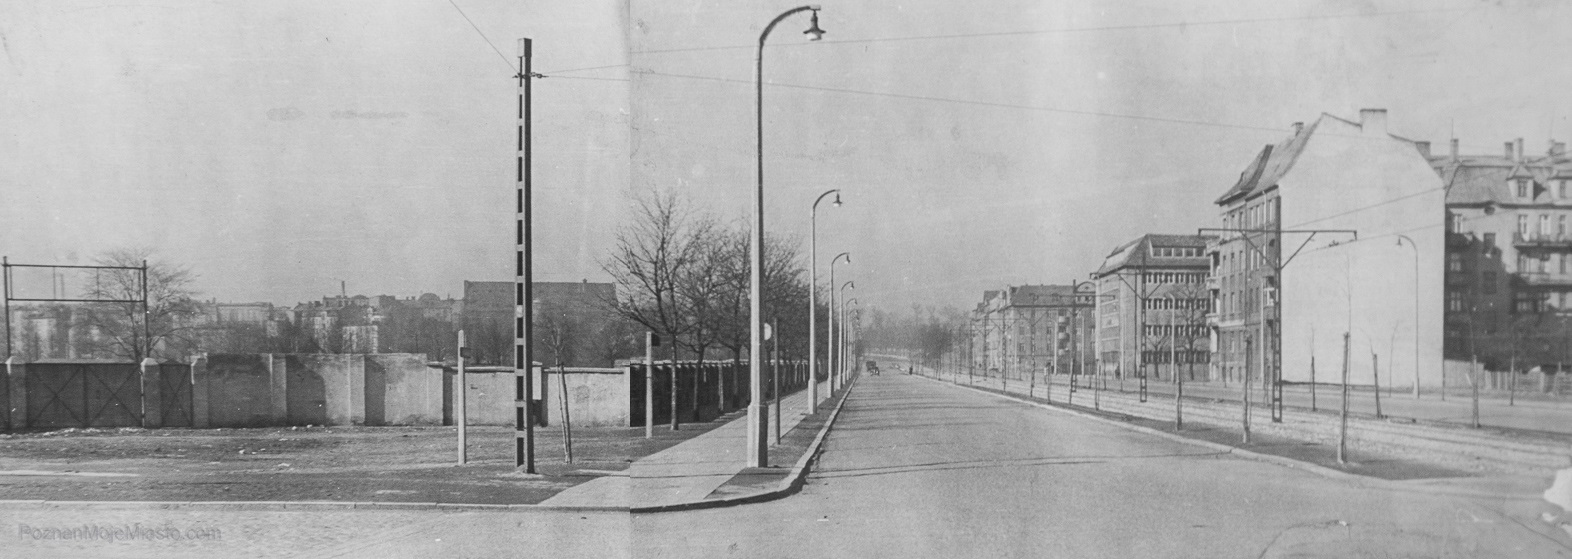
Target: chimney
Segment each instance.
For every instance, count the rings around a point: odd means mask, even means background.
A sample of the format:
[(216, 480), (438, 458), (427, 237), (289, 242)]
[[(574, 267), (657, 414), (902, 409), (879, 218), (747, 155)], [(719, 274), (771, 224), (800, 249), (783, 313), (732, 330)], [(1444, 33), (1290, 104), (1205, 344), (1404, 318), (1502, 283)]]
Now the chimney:
[(1514, 142), (1509, 141), (1504, 143), (1504, 158), (1510, 160), (1514, 160)]
[(1454, 138), (1450, 140), (1450, 151), (1451, 159), (1455, 161), (1459, 159), (1459, 139)]
[(1299, 134), (1302, 130), (1304, 126), (1304, 122), (1292, 122), (1292, 128), (1295, 135)]
[(1429, 160), (1431, 156), (1431, 144), (1427, 141), (1417, 141), (1415, 143), (1418, 150), (1425, 159)]
[(1550, 142), (1550, 147), (1547, 155), (1554, 157), (1560, 157), (1565, 155), (1565, 142), (1556, 141), (1552, 139)]
[(1360, 109), (1360, 124), (1363, 135), (1370, 136), (1385, 135), (1387, 132), (1386, 119), (1387, 115), (1385, 109)]
[(1524, 139), (1520, 137), (1514, 140), (1514, 148), (1513, 159), (1517, 162), (1521, 162), (1523, 158), (1524, 146)]

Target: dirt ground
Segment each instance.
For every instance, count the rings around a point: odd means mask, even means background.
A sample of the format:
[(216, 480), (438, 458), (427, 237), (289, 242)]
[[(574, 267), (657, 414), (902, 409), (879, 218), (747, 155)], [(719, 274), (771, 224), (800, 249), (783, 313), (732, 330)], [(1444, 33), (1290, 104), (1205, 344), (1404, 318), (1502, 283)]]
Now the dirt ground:
[(659, 426), (654, 439), (644, 439), (642, 428), (573, 429), (574, 463), (565, 463), (561, 428), (536, 429), (535, 444), (538, 477), (517, 473), (513, 466), (512, 427), (472, 427), (469, 431), (469, 464), (457, 466), (457, 427), (285, 427), (242, 429), (72, 429), (38, 433), (0, 434), (0, 499), (147, 501), (293, 501), (308, 500), (509, 504), (533, 504), (587, 480), (624, 471), (632, 461), (676, 444), (721, 424), (716, 422), (686, 425), (678, 432)]

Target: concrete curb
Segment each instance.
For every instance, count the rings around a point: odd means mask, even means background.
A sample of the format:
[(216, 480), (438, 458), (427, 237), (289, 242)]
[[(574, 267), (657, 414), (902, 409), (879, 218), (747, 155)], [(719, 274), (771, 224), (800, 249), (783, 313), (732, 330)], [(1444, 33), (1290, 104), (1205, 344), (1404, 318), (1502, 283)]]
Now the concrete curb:
[(547, 512), (616, 512), (633, 513), (690, 510), (754, 503), (777, 499), (799, 491), (829, 429), (834, 423), (859, 377), (852, 377), (841, 400), (806, 453), (776, 489), (722, 499), (649, 507), (611, 506), (570, 506), (564, 505), (401, 502), (291, 501), (61, 501), (39, 500), (0, 500), (0, 509), (70, 508), (80, 510), (125, 509), (271, 511), (376, 510), (498, 511)]
[(860, 377), (853, 378), (844, 391), (840, 401), (830, 415), (814, 440), (789, 474), (773, 489), (719, 499), (694, 501), (646, 507), (630, 507), (629, 512), (635, 514), (686, 511), (735, 506), (765, 502), (775, 500), (797, 493), (805, 485), (807, 475), (816, 462), (827, 434), (834, 424)]
[(417, 502), (355, 502), (333, 501), (59, 501), (37, 500), (0, 500), (0, 509), (46, 509), (105, 510), (128, 509), (262, 511), (386, 510), (492, 511), (575, 512), (627, 512), (629, 507), (595, 506), (558, 506), (523, 504), (484, 504)]
[(1493, 499), (1540, 500), (1538, 495), (1522, 495), (1512, 496), (1494, 493), (1410, 485), (1335, 469), (1311, 463), (1275, 455), (1256, 452), (1220, 443), (1195, 439), (1068, 408), (1027, 400), (1022, 396), (1003, 394), (985, 389), (948, 382), (936, 378), (918, 375), (925, 379), (942, 385), (971, 390), (999, 398), (1093, 420), (1172, 441), (1189, 444), (1245, 458), (1309, 472), (1331, 479), (1349, 482), (1366, 487), (1444, 495)]
[(1161, 430), (1106, 418), (1083, 411), (1034, 402), (1023, 397), (1009, 396), (973, 386), (965, 386), (947, 383), (932, 377), (922, 377), (942, 385), (971, 389), (980, 393), (1042, 408), (1097, 421), (1131, 430), (1178, 443), (1194, 444), (1200, 448), (1237, 455), (1246, 459), (1257, 460), (1291, 468), (1300, 469), (1332, 479), (1347, 480), (1354, 482), (1380, 482), (1384, 485), (1387, 480), (1355, 474), (1300, 460), (1289, 459), (1273, 454), (1265, 454), (1210, 441), (1197, 440)]

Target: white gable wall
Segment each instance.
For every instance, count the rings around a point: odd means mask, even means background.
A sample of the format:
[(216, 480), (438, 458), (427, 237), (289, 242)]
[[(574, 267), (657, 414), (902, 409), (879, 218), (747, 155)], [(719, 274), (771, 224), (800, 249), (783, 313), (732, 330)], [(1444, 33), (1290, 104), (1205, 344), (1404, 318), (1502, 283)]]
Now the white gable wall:
[[(1372, 353), (1380, 356), (1381, 384), (1407, 390), (1416, 378), (1416, 303), (1418, 380), (1423, 386), (1440, 385), (1443, 335), (1444, 194), (1441, 181), (1412, 144), (1383, 134), (1364, 135), (1358, 127), (1324, 116), (1293, 168), (1279, 182), (1284, 229), (1352, 229), (1358, 231), (1358, 242), (1345, 234), (1319, 234), (1282, 272), (1283, 378), (1288, 381), (1308, 381), (1313, 354), (1317, 382), (1337, 382), (1341, 373), (1344, 332), (1349, 334), (1350, 383), (1372, 384)], [(1284, 234), (1284, 258), (1306, 238), (1304, 234)], [(1397, 232), (1406, 235), (1418, 245), (1418, 272), (1416, 284), (1415, 249), (1406, 242), (1399, 246)]]

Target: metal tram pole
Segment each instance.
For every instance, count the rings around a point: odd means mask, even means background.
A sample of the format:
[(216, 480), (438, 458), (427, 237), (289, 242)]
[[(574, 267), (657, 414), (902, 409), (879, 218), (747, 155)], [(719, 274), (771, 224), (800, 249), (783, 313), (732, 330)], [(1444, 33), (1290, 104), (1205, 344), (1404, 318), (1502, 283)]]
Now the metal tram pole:
[(1346, 464), (1346, 443), (1348, 412), (1348, 390), (1349, 368), (1349, 343), (1350, 333), (1344, 332), (1344, 345), (1341, 390), (1342, 406), (1341, 404), (1339, 438), (1337, 452), (1337, 460), (1339, 464)]
[(654, 388), (654, 365), (653, 356), (654, 348), (659, 344), (659, 340), (653, 331), (647, 331), (645, 338), (645, 366), (644, 375), (645, 433), (646, 439), (654, 437), (654, 417), (655, 397), (653, 392)]
[(465, 363), (467, 352), (465, 341), (465, 331), (461, 328), (457, 334), (457, 343), (458, 347), (456, 360), (457, 372), (455, 380), (456, 404), (455, 414), (458, 430), (458, 463), (462, 465), (467, 463), (467, 385)]
[(516, 160), (517, 175), (515, 309), (515, 446), (515, 466), (531, 474), (535, 473), (533, 387), (533, 346), (531, 336), (533, 312), (532, 267), (532, 178), (531, 83), (538, 75), (532, 72), (532, 39), (522, 37), (519, 42), (518, 104), (518, 152)]

